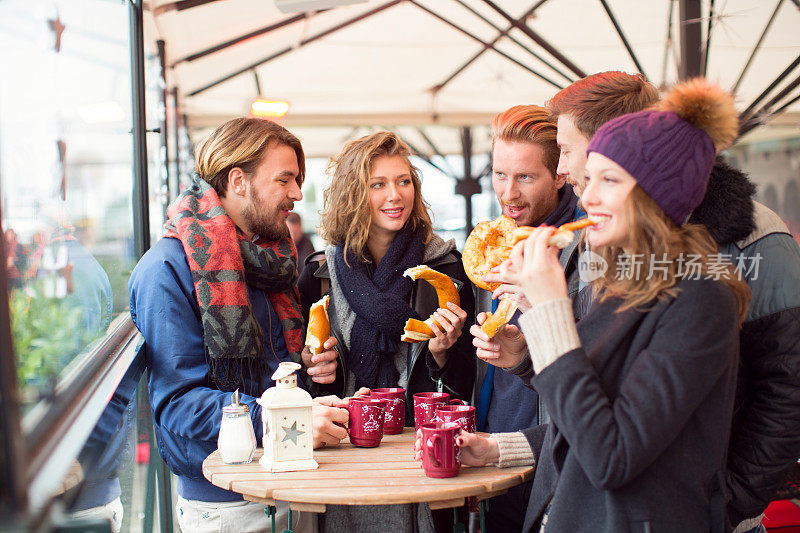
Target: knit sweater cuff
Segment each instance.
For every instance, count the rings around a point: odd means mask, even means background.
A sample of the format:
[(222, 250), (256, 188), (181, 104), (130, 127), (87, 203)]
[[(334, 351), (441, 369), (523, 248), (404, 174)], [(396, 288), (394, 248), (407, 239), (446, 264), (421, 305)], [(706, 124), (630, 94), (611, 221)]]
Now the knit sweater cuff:
[(537, 374), (564, 354), (581, 346), (573, 315), (570, 298), (561, 298), (552, 300), (536, 305), (522, 315), (518, 320), (528, 345), (534, 370)]
[(506, 371), (510, 373), (519, 377), (524, 378), (531, 374), (533, 370), (532, 365), (531, 359), (528, 353), (523, 356), (523, 357), (521, 362), (517, 365), (506, 369)]
[(518, 432), (512, 433), (496, 433), (490, 435), (498, 442), (499, 454), (499, 458), (497, 465), (502, 468), (517, 466), (528, 466), (536, 464), (532, 449), (529, 442), (523, 433)]

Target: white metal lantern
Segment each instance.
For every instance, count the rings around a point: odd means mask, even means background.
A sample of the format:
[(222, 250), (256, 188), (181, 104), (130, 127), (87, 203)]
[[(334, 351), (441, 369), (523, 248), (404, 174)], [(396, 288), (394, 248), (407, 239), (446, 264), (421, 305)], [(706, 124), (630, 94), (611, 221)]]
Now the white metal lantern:
[(312, 409), (313, 401), (309, 393), (297, 386), (297, 376), (295, 372), (301, 368), (300, 364), (289, 362), (281, 362), (272, 377), (276, 385), (266, 390), (258, 401), (262, 408), (263, 440), (264, 453), (259, 463), (269, 471), (274, 472), (305, 470), (318, 468), (318, 464), (313, 458)]

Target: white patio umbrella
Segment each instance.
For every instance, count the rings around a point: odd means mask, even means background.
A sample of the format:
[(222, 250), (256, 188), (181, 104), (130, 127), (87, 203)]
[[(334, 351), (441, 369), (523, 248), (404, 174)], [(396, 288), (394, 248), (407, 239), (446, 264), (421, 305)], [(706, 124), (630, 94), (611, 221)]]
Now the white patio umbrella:
[[(285, 125), (302, 133), (310, 154), (329, 155), (362, 126), (406, 127), (400, 131), (419, 150), (433, 155), (432, 143), (441, 153), (462, 153), (459, 133), (439, 126), (485, 126), (495, 113), (518, 103), (543, 103), (560, 88), (586, 74), (607, 70), (640, 71), (662, 87), (677, 80), (683, 71), (701, 73), (735, 92), (739, 107), (756, 111), (769, 103), (762, 116), (778, 110), (798, 111), (800, 75), (800, 0), (373, 0), (321, 11), (282, 13), (272, 0), (153, 0), (148, 14), (155, 30), (148, 33), (165, 41), (168, 84), (177, 88), (190, 131), (195, 133), (247, 112), (251, 100), (258, 95), (290, 103)], [(486, 133), (478, 128), (474, 149), (486, 149)], [(757, 98), (777, 79), (776, 86), (757, 102)]]

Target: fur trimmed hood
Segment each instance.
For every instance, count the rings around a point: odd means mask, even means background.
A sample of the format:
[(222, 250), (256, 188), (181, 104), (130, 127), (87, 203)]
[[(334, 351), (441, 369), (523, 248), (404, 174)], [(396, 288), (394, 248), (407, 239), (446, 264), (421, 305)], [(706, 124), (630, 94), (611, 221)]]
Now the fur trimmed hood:
[(688, 222), (705, 225), (718, 244), (722, 245), (744, 239), (756, 229), (754, 213), (754, 196), (756, 192), (756, 186), (750, 182), (747, 175), (740, 170), (728, 164), (724, 157), (718, 156), (713, 167), (706, 193), (700, 205), (695, 209)]

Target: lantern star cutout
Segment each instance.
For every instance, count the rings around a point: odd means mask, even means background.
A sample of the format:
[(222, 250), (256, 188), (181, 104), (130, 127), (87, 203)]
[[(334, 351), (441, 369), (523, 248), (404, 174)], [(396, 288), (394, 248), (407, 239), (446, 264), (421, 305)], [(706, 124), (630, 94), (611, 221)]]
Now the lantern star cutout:
[(290, 440), (297, 446), (297, 437), (298, 437), (306, 432), (302, 432), (304, 431), (297, 430), (297, 423), (295, 420), (291, 428), (286, 427), (282, 427), (285, 433), (285, 436), (282, 441), (283, 442)]

